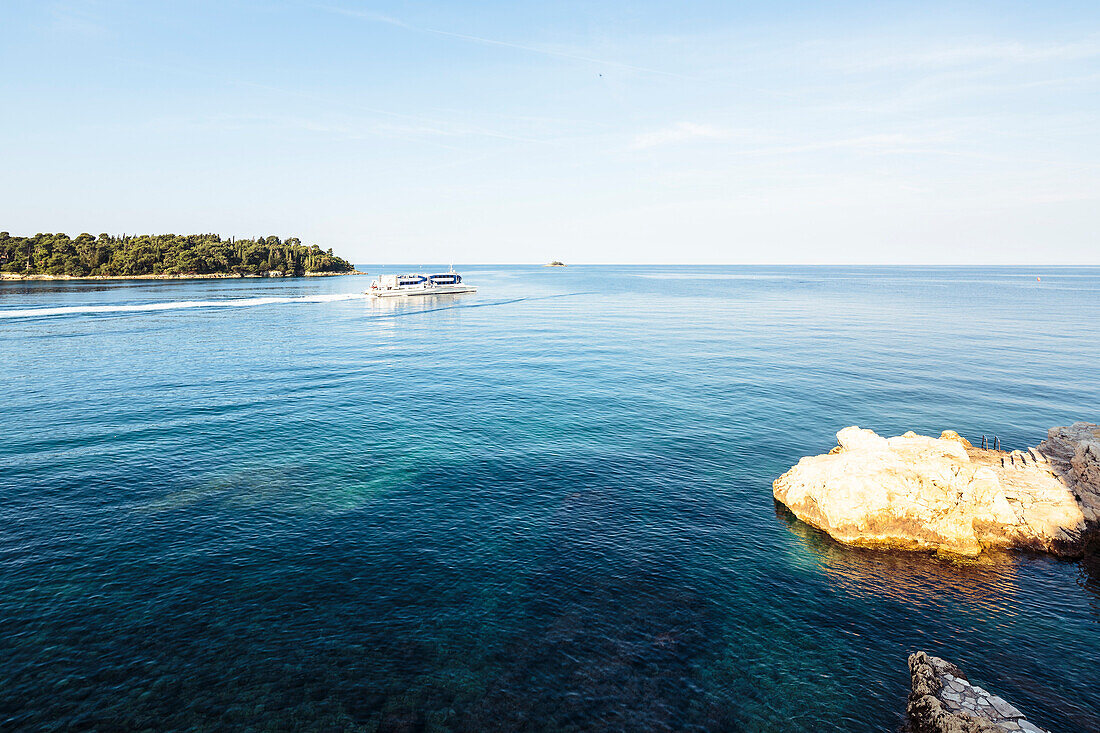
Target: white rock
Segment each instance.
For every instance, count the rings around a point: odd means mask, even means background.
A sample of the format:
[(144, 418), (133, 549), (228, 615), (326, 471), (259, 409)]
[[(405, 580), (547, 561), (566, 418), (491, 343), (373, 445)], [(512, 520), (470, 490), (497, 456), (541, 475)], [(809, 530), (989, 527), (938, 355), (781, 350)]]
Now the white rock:
[[(773, 483), (773, 495), (802, 520), (824, 530), (841, 542), (870, 546), (941, 550), (972, 556), (987, 547), (1026, 547), (1064, 554), (1078, 553), (1090, 528), (1073, 491), (1057, 477), (1045, 463), (1001, 467), (1003, 453), (969, 447), (960, 439), (933, 438), (910, 433), (888, 439), (853, 425), (837, 433), (838, 448), (829, 454), (807, 457)], [(1082, 482), (1091, 480), (1091, 452), (1073, 449)], [(1069, 449), (1043, 450), (1053, 461)], [(1016, 496), (1018, 512), (1008, 500), (1006, 493)], [(1095, 469), (1100, 492), (1100, 463)], [(1100, 431), (1095, 454), (1100, 458)]]

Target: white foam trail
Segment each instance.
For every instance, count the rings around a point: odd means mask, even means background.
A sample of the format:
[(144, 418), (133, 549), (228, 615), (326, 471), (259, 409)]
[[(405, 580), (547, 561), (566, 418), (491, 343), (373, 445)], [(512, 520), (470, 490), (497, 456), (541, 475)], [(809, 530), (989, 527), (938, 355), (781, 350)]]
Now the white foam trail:
[(207, 300), (173, 301), (147, 304), (70, 306), (47, 308), (0, 310), (0, 318), (11, 318), (106, 313), (139, 312), (169, 310), (189, 308), (209, 308), (246, 307), (262, 305), (288, 303), (320, 303), (367, 298), (366, 294), (356, 293), (343, 293), (293, 297), (267, 297)]

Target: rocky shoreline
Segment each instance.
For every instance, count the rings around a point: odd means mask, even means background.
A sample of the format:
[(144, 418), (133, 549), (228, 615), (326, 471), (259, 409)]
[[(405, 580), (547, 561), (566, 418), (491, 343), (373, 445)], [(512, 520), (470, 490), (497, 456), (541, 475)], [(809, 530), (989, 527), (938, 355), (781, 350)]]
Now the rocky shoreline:
[[(22, 275), (14, 273), (0, 273), (0, 281), (69, 281), (152, 280), (232, 279), (259, 278), (294, 278), (299, 276), (273, 272), (261, 274), (217, 273), (195, 274), (160, 274), (108, 276), (104, 275), (90, 276), (50, 275), (44, 274)], [(355, 270), (348, 272), (306, 272), (300, 277), (330, 277), (348, 275), (366, 275), (369, 273)]]
[(827, 532), (837, 541), (862, 546), (914, 550), (932, 550), (971, 556), (988, 549), (1032, 549), (1070, 558), (1082, 555), (1087, 544), (1100, 535), (1100, 425), (1081, 422), (1051, 429), (1039, 446), (1022, 451), (991, 450), (975, 447), (952, 430), (934, 438), (910, 432), (889, 439), (853, 425), (837, 433), (838, 446), (825, 455), (807, 457), (773, 483), (773, 496), (803, 521)]
[(908, 662), (911, 678), (911, 689), (908, 699), (907, 711), (910, 733), (1049, 733), (1027, 720), (1025, 715), (1007, 701), (971, 683), (957, 666), (921, 651), (909, 656)]

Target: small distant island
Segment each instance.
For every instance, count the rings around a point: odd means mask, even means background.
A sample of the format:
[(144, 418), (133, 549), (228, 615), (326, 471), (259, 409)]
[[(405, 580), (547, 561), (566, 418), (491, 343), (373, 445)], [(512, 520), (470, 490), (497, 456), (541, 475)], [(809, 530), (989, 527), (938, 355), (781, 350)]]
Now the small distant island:
[(563, 262), (555, 260), (551, 262), (546, 265), (548, 267), (563, 267), (567, 266)]
[(71, 239), (65, 234), (38, 234), (26, 237), (12, 236), (7, 232), (0, 232), (0, 279), (148, 278), (157, 279), (240, 277), (284, 277), (353, 274), (357, 272), (351, 263), (316, 245), (303, 245), (296, 236), (283, 240), (275, 236), (258, 237), (254, 239), (223, 239), (218, 234), (107, 235), (81, 234)]

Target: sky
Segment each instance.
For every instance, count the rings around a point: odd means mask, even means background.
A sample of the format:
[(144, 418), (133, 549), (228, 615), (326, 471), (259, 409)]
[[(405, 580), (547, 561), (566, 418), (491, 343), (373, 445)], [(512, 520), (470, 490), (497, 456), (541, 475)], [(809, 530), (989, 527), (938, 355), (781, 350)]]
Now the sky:
[(0, 0), (0, 228), (13, 234), (217, 232), (225, 236), (294, 235), (358, 262), (835, 264), (1100, 265), (1100, 2), (732, 2), (448, 2)]

